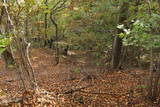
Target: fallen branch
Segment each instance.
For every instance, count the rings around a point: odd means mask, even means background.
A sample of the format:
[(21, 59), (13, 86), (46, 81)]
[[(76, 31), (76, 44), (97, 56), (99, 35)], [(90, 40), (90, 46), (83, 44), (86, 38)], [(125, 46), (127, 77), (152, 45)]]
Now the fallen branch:
[(23, 101), (33, 97), (32, 95), (28, 95), (28, 96), (17, 97), (13, 98), (14, 97), (8, 98), (9, 97), (0, 98), (0, 107), (3, 106), (7, 106), (8, 107), (9, 104), (18, 103), (23, 103)]
[(0, 106), (6, 106), (12, 103), (19, 103), (23, 102), (24, 98), (2, 98), (4, 99), (0, 99)]
[(115, 93), (113, 93), (107, 92), (109, 93), (105, 92), (107, 93), (103, 92), (92, 92), (84, 91), (80, 90), (80, 92), (88, 94), (99, 95), (108, 95), (115, 98), (121, 98), (122, 96), (126, 96), (130, 95), (130, 93), (126, 93), (119, 95)]
[(72, 89), (62, 93), (63, 94), (71, 94), (75, 92), (80, 91), (83, 89), (88, 88), (94, 85), (89, 85), (84, 87), (73, 89)]

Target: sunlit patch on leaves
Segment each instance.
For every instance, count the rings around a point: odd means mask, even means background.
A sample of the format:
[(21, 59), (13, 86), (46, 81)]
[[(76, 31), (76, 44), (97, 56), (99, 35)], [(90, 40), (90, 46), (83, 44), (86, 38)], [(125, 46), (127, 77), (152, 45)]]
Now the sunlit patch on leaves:
[(122, 24), (123, 25), (118, 25), (117, 28), (120, 29), (124, 29), (124, 25)]
[(123, 33), (121, 33), (117, 35), (121, 38), (122, 38), (126, 35)]
[(0, 97), (5, 95), (5, 92), (4, 94), (3, 90), (0, 89)]

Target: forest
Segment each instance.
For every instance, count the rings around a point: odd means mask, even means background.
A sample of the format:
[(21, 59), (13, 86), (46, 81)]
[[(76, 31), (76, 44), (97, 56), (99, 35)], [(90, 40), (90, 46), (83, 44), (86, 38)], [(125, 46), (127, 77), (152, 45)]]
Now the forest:
[(0, 0), (0, 107), (160, 107), (160, 0)]

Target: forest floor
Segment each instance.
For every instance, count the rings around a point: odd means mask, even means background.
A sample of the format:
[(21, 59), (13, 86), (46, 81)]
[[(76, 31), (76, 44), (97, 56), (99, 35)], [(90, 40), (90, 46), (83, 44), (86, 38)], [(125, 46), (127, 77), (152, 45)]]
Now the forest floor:
[[(45, 107), (160, 107), (160, 106), (155, 103), (151, 103), (145, 98), (146, 92), (146, 83), (148, 76), (148, 71), (136, 68), (118, 71), (112, 71), (103, 66), (98, 66), (93, 63), (93, 56), (88, 53), (79, 51), (73, 52), (69, 55), (65, 57), (61, 57), (59, 65), (54, 66), (54, 56), (52, 52), (46, 49), (32, 49), (30, 54), (31, 58), (32, 65), (35, 71), (35, 75), (37, 82), (38, 86), (45, 91), (53, 94), (49, 94), (55, 98), (54, 102), (48, 102), (49, 105)], [(4, 96), (8, 96), (12, 97), (16, 95), (19, 91), (19, 83), (16, 78), (13, 70), (9, 70), (5, 68), (4, 62), (0, 59), (0, 102)], [(45, 100), (40, 99), (39, 103), (41, 103)], [(35, 104), (34, 107), (42, 107), (44, 106), (39, 106)], [(32, 106), (27, 106), (30, 107)]]

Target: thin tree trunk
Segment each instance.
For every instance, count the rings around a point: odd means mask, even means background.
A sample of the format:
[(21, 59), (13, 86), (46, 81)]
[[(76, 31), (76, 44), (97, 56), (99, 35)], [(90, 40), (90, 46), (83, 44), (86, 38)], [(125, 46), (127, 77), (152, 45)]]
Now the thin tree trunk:
[(28, 37), (28, 16), (26, 16), (25, 23), (25, 35), (27, 39)]
[(56, 30), (55, 35), (56, 40), (55, 45), (55, 61), (56, 61), (55, 65), (59, 64), (59, 48), (58, 41), (59, 43), (58, 30), (58, 26), (56, 22), (54, 20), (52, 16), (52, 12), (50, 15), (50, 18), (52, 22), (55, 27), (55, 32)]
[(150, 52), (150, 75), (148, 87), (148, 98), (151, 99), (152, 99), (153, 91), (153, 81), (154, 77), (153, 66), (153, 51), (151, 47)]
[[(48, 43), (47, 44), (47, 39), (48, 35), (47, 34), (48, 22), (47, 17), (48, 19), (48, 13), (45, 13), (44, 23), (45, 21), (44, 25), (45, 31), (44, 37), (45, 35), (44, 41), (45, 39), (44, 44), (45, 47)], [(45, 4), (47, 10), (48, 8), (47, 9), (48, 5), (48, 0), (46, 0), (44, 4)]]

